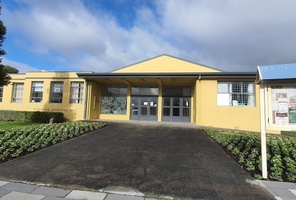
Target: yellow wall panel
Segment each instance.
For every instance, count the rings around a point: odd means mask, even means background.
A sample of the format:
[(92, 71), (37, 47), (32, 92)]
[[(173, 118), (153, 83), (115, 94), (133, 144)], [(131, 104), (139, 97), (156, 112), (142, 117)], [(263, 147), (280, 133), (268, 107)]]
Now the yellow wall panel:
[(200, 84), (200, 89), (198, 99), (201, 105), (197, 111), (198, 119), (196, 123), (197, 125), (215, 127), (232, 129), (253, 131), (260, 132), (260, 120), (259, 97), (259, 89), (257, 85), (256, 88), (255, 93), (256, 98), (254, 107), (244, 106), (217, 106), (217, 80), (202, 80)]
[[(84, 80), (77, 77), (76, 73), (72, 72), (29, 72), (26, 74), (11, 74), (11, 84), (4, 86), (3, 101), (0, 105), (0, 110), (8, 110), (31, 111), (38, 111), (59, 112), (63, 112), (65, 117), (70, 120), (79, 120), (83, 119), (84, 109), (84, 101), (78, 104), (70, 103), (70, 87), (71, 81), (76, 81), (85, 82)], [(50, 89), (52, 81), (62, 82), (64, 83), (63, 90), (63, 99), (62, 103), (50, 103)], [(43, 93), (43, 97), (42, 102), (30, 102), (32, 81), (44, 82)], [(16, 83), (24, 83), (23, 95), (21, 103), (16, 103), (12, 102), (13, 84)], [(85, 83), (84, 84), (84, 93), (85, 91)]]

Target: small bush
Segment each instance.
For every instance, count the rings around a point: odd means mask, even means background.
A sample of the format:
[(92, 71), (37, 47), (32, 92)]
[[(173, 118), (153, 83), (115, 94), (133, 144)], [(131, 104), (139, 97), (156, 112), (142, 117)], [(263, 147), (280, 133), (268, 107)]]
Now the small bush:
[(50, 119), (50, 118), (54, 118), (54, 122), (60, 123), (65, 121), (64, 116), (64, 114), (60, 112), (50, 112), (30, 111), (18, 111), (4, 110), (0, 110), (0, 121), (6, 121), (23, 122), (42, 123), (48, 123)]

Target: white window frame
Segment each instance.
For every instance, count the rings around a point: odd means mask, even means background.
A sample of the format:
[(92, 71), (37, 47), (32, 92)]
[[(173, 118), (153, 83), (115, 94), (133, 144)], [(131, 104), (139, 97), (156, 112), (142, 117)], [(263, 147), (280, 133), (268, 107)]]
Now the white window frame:
[(85, 82), (79, 81), (81, 82), (75, 81), (77, 82), (72, 81), (74, 82), (71, 82), (70, 91), (70, 103), (75, 104), (81, 104), (83, 101), (84, 83)]
[(31, 96), (30, 101), (33, 103), (38, 103), (42, 102), (43, 98), (43, 92), (44, 86), (44, 82), (40, 81), (32, 81), (31, 90)]
[(22, 103), (23, 95), (24, 87), (24, 83), (13, 83), (13, 89), (12, 102), (15, 103)]
[(55, 81), (51, 82), (50, 99), (50, 103), (54, 103), (61, 104), (63, 101), (63, 93), (64, 83), (61, 81)]
[(255, 84), (254, 82), (246, 81), (228, 82), (224, 81), (218, 81), (217, 84), (217, 105), (220, 106), (235, 106), (250, 107), (254, 107), (255, 105)]

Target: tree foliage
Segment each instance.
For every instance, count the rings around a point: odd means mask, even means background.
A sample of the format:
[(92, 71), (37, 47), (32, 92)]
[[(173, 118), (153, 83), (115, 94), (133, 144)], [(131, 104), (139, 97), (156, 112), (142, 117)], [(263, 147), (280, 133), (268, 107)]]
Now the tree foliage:
[[(5, 38), (4, 35), (5, 37), (6, 32), (6, 28), (3, 23), (1, 19), (0, 22), (0, 48), (1, 46), (0, 51), (0, 56), (6, 55), (5, 54), (5, 52), (2, 48), (2, 44)], [(2, 59), (1, 60), (2, 62)]]
[(4, 65), (3, 70), (5, 71), (3, 72), (10, 73), (19, 73), (19, 70), (9, 65)]
[(9, 85), (10, 77), (7, 73), (7, 67), (5, 71), (5, 67), (2, 63), (2, 56), (6, 54), (5, 50), (3, 49), (2, 48), (5, 37), (6, 32), (6, 28), (3, 23), (1, 19), (0, 22), (0, 86), (7, 85), (8, 83)]
[(5, 66), (1, 64), (0, 65), (0, 86), (6, 85), (9, 84), (10, 80), (10, 78), (9, 74), (6, 73), (3, 69)]

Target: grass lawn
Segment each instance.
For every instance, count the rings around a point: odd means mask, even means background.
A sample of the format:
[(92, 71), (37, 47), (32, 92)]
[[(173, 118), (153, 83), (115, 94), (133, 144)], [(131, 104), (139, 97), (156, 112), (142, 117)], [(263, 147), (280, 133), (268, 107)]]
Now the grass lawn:
[(4, 122), (0, 121), (0, 129), (2, 129), (7, 130), (7, 129), (20, 127), (33, 125), (40, 124), (38, 123), (30, 123), (14, 122)]

